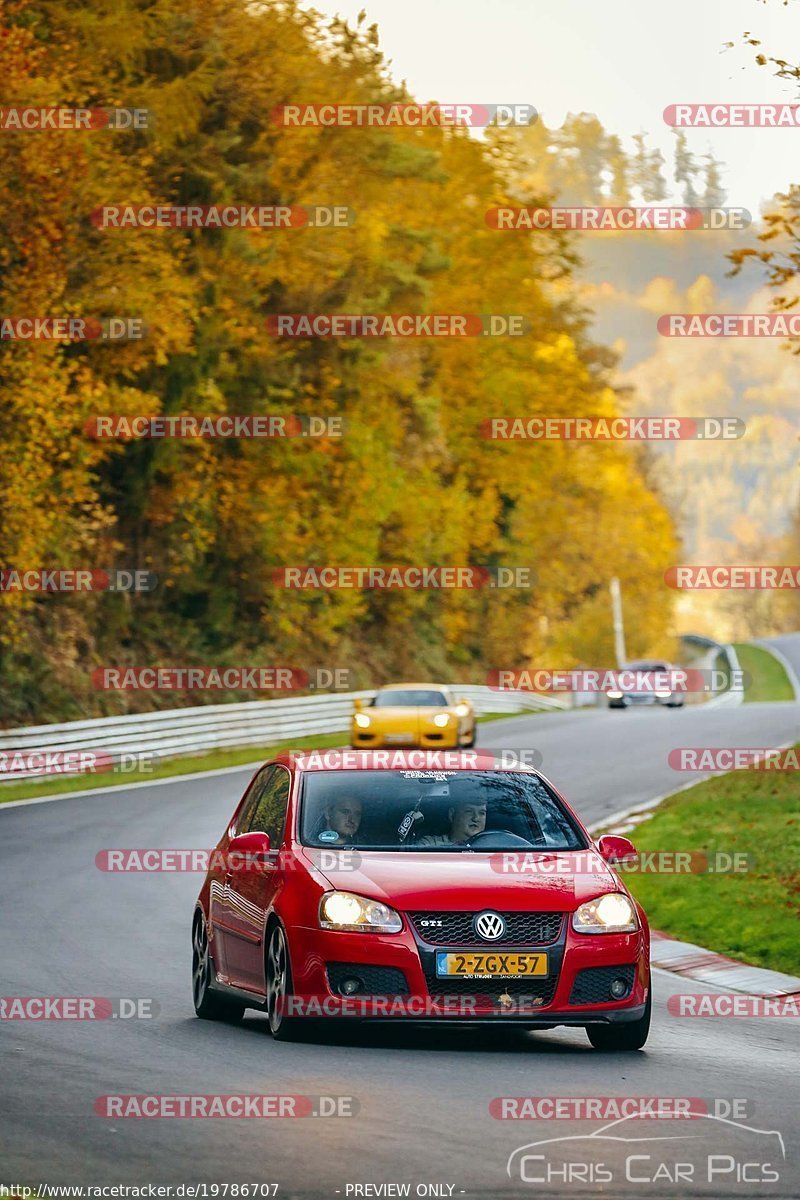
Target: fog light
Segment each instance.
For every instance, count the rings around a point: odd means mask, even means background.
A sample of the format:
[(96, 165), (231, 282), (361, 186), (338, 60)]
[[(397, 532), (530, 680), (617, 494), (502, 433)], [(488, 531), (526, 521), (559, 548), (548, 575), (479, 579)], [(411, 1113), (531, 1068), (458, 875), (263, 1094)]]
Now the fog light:
[(621, 978), (617, 978), (612, 983), (610, 989), (612, 996), (616, 999), (622, 998), (628, 992), (628, 984), (626, 980)]
[(349, 977), (342, 982), (340, 986), (341, 993), (345, 995), (353, 995), (360, 991), (362, 987), (362, 981), (355, 977)]

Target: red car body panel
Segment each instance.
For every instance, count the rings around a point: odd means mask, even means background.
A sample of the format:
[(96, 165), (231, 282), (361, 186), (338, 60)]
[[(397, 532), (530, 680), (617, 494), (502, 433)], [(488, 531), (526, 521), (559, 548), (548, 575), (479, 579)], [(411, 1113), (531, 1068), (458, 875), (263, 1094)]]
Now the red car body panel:
[[(617, 873), (601, 859), (590, 836), (558, 790), (536, 770), (518, 768), (545, 781), (587, 839), (588, 850), (536, 856), (559, 861), (552, 873), (503, 872), (497, 868), (498, 853), (357, 851), (349, 863), (347, 851), (339, 855), (299, 843), (299, 796), (305, 768), (287, 756), (271, 760), (288, 768), (292, 778), (282, 847), (272, 847), (275, 863), (259, 870), (231, 870), (224, 861), (247, 790), (221, 839), (196, 904), (206, 920), (217, 986), (256, 1008), (265, 1007), (265, 945), (271, 923), (279, 920), (287, 937), (295, 997), (324, 1001), (323, 1016), (347, 1013), (349, 1001), (332, 990), (325, 967), (331, 963), (378, 965), (403, 971), (411, 996), (430, 997), (422, 960), (443, 946), (422, 939), (407, 915), (417, 910), (476, 913), (486, 909), (510, 913), (565, 913), (555, 941), (525, 948), (547, 950), (558, 970), (553, 997), (526, 1018), (526, 1025), (581, 1024), (581, 1020), (632, 1019), (641, 1014), (649, 986), (649, 931), (646, 916)], [(322, 895), (338, 888), (387, 903), (404, 917), (402, 931), (391, 934), (337, 931), (320, 927), (318, 913)], [(584, 934), (572, 929), (571, 914), (581, 903), (611, 891), (620, 891), (633, 901), (641, 927), (625, 934)], [(619, 1001), (570, 1005), (570, 994), (578, 971), (596, 966), (634, 966), (631, 993)], [(522, 1019), (497, 1008), (502, 981), (474, 980), (474, 1018)], [(495, 947), (477, 941), (468, 948), (485, 951)], [(580, 871), (568, 869), (580, 857)], [(441, 991), (447, 991), (448, 980), (441, 980)], [(340, 856), (346, 865), (334, 866)]]

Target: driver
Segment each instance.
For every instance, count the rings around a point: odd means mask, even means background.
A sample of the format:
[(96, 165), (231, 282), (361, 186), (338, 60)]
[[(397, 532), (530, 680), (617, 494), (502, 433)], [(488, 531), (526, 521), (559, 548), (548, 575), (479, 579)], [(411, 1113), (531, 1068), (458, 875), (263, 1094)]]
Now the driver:
[(334, 801), (327, 805), (323, 812), (323, 828), (317, 839), (328, 845), (344, 845), (350, 843), (358, 832), (362, 817), (362, 803), (360, 799), (354, 798), (344, 798)]
[(425, 835), (419, 838), (416, 844), (420, 846), (430, 846), (463, 844), (469, 839), (484, 831), (487, 817), (487, 802), (471, 801), (463, 801), (449, 808), (450, 831), (449, 835)]

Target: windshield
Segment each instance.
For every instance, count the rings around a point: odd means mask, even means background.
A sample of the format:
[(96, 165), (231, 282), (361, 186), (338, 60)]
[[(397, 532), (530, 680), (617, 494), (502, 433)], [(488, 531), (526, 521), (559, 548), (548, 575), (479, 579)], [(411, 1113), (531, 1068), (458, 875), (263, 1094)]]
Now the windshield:
[(441, 691), (424, 689), (392, 689), (380, 692), (375, 696), (372, 703), (372, 707), (425, 707), (429, 706), (446, 707), (448, 702), (445, 696)]
[(301, 842), (311, 846), (346, 846), (355, 849), (429, 851), (493, 851), (506, 849), (571, 850), (583, 849), (589, 845), (556, 797), (536, 775), (503, 771), (353, 771), (310, 772), (305, 775), (301, 803)]

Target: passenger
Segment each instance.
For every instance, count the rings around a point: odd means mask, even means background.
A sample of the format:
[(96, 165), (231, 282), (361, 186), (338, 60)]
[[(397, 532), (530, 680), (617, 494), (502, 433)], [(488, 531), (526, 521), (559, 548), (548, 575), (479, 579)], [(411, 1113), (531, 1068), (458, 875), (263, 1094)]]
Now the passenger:
[(487, 807), (486, 802), (462, 801), (449, 809), (450, 830), (449, 835), (425, 835), (417, 839), (416, 846), (444, 846), (461, 844), (485, 830), (487, 815)]

